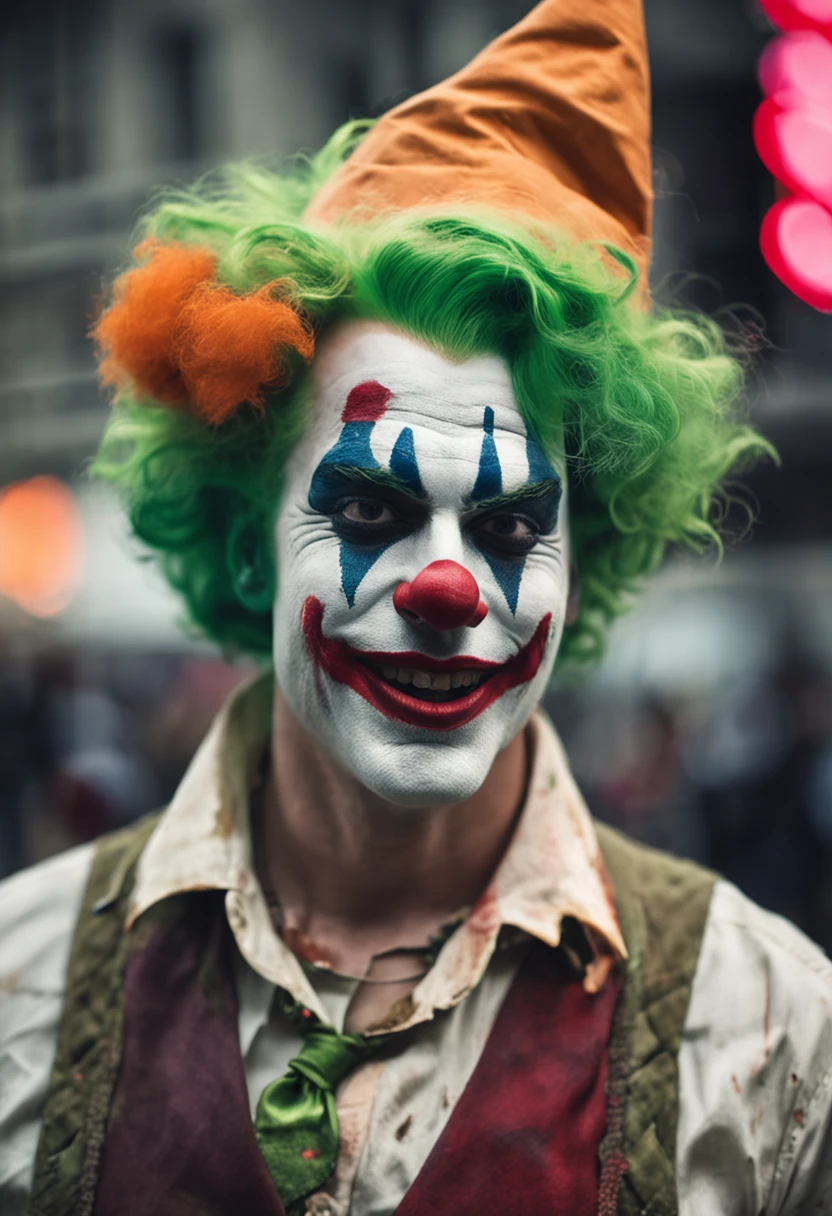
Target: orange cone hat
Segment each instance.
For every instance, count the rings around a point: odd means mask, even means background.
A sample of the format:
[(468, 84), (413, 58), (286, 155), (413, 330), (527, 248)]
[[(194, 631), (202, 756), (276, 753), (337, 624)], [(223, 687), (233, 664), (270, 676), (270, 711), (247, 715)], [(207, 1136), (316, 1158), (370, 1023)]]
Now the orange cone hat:
[(635, 257), (643, 273), (647, 271), (652, 206), (648, 69), (642, 0), (542, 0), (525, 19), (486, 47), (469, 65), (445, 81), (387, 112), (308, 206), (306, 219), (326, 223), (351, 215), (361, 219), (384, 211), (413, 209), (464, 210), (466, 204), (531, 218), (580, 240), (613, 242)]

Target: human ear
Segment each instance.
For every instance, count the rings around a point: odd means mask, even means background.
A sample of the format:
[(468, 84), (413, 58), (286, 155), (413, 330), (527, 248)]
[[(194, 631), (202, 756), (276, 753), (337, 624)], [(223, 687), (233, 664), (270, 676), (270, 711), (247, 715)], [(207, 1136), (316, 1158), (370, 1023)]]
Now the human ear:
[(272, 610), (275, 590), (274, 565), (262, 520), (252, 514), (244, 514), (236, 517), (229, 532), (226, 549), (226, 560), (235, 595), (242, 606), (252, 613), (262, 613)]

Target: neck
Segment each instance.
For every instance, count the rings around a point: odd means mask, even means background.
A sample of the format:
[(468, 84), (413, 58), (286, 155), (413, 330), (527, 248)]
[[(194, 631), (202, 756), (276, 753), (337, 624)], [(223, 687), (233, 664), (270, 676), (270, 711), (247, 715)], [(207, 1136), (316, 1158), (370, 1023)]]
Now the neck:
[(480, 790), (467, 801), (438, 807), (403, 808), (376, 796), (326, 753), (295, 717), (278, 689), (275, 700), (271, 773), (263, 794), (260, 871), (279, 898), (290, 943), (311, 961), (326, 961), (337, 970), (363, 975), (372, 956), (392, 949), (422, 945), (460, 909), (473, 903), (487, 884), (507, 846), (525, 792), (528, 762), (524, 731), (517, 735), (495, 760)]

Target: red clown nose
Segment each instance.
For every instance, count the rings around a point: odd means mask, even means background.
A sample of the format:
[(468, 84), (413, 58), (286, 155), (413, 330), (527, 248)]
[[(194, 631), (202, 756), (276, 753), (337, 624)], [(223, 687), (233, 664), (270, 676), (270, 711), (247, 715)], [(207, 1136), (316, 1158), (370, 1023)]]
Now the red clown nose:
[(457, 562), (450, 560), (439, 560), (431, 563), (422, 570), (411, 583), (400, 583), (394, 592), (393, 603), (400, 615), (417, 619), (438, 631), (446, 631), (466, 626), (475, 628), (484, 618), (489, 610), (481, 599), (477, 582), (471, 573)]

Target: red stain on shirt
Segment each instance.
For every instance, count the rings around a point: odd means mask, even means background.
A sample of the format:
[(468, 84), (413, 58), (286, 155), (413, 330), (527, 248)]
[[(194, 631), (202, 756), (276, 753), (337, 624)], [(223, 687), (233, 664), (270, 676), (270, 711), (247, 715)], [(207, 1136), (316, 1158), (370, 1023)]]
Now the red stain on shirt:
[(496, 893), (492, 887), (488, 887), (477, 900), (473, 906), (467, 922), (469, 930), (474, 933), (484, 935), (491, 935), (500, 927), (500, 920)]

